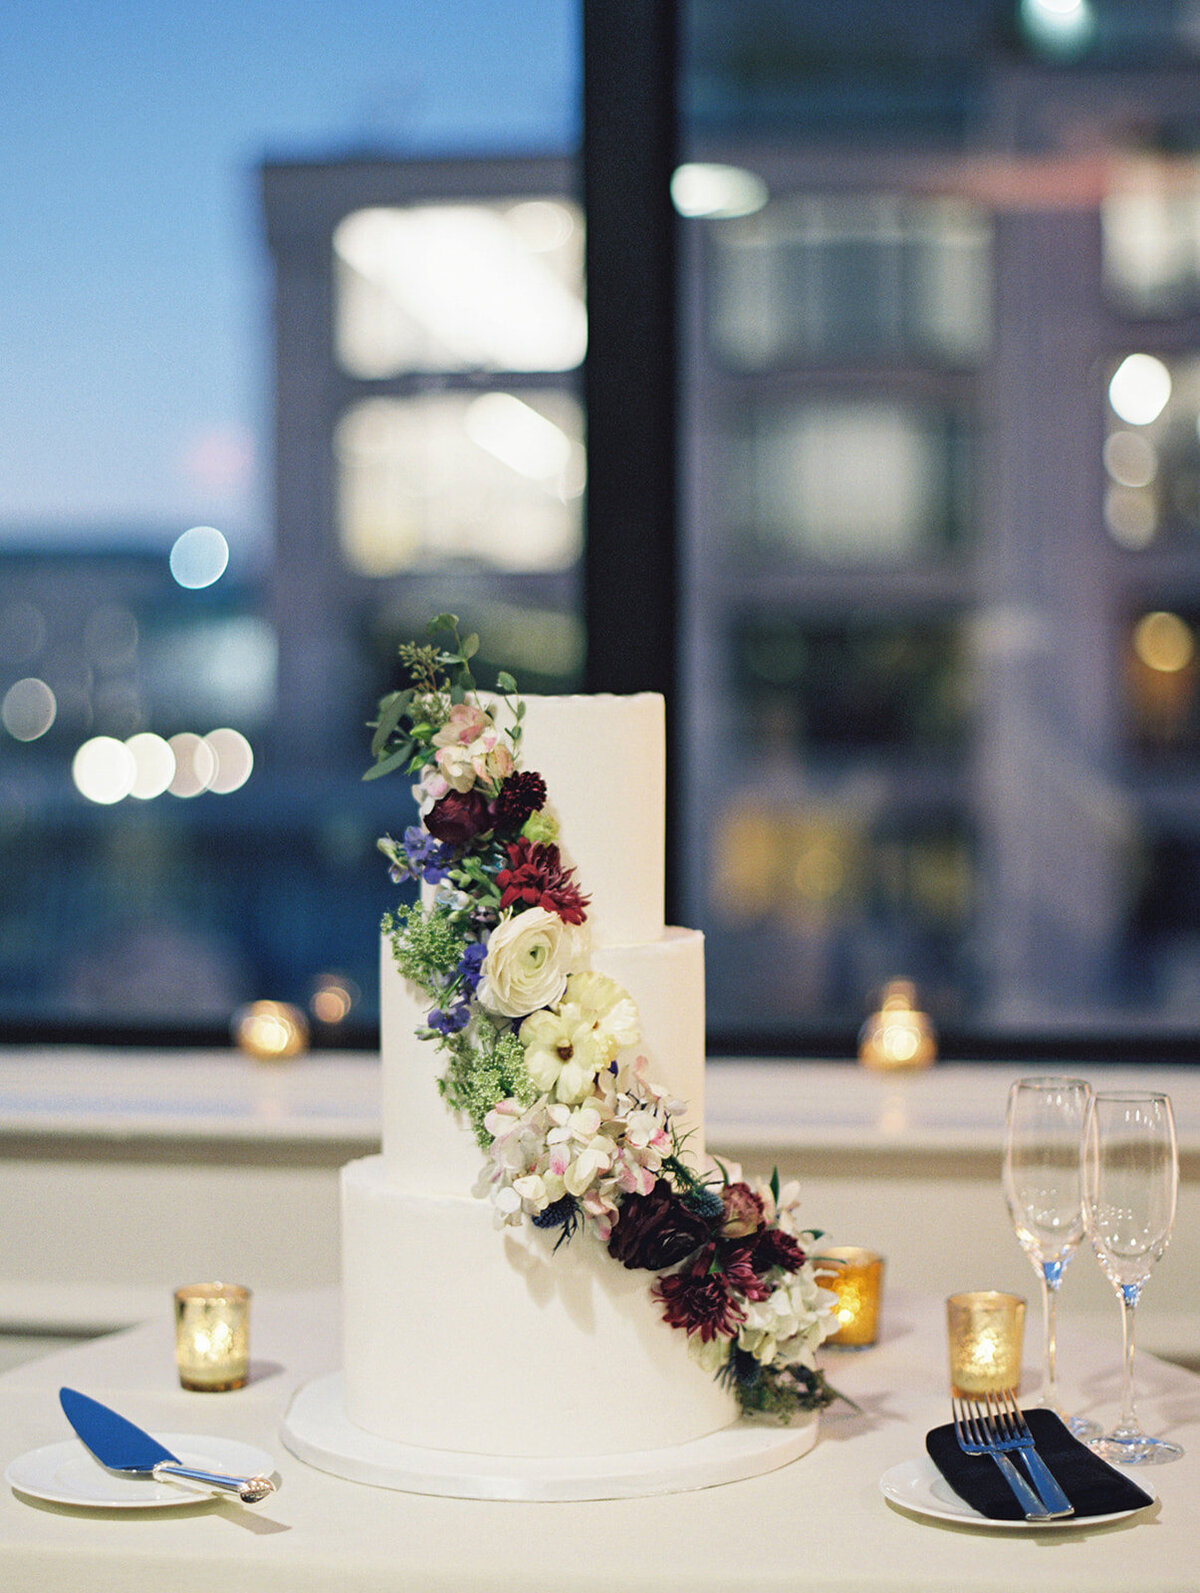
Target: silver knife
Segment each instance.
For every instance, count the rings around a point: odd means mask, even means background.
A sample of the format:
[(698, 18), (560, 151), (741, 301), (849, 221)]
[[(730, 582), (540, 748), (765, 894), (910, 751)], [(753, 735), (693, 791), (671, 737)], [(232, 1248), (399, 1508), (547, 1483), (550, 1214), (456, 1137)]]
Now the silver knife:
[(213, 1488), (234, 1493), (245, 1503), (256, 1503), (275, 1491), (275, 1484), (266, 1476), (234, 1477), (185, 1466), (163, 1444), (130, 1421), (92, 1398), (64, 1386), (59, 1394), (62, 1409), (82, 1442), (102, 1465), (110, 1470), (160, 1479), (174, 1477), (199, 1482)]

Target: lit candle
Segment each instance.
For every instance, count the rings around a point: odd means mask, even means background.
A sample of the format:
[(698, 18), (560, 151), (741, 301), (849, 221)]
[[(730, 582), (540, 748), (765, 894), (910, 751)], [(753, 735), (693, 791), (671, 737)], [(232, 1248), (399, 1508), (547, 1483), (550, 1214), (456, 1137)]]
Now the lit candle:
[(213, 1283), (182, 1286), (175, 1291), (176, 1356), (180, 1382), (184, 1388), (200, 1391), (226, 1391), (244, 1386), (248, 1379), (249, 1351), (249, 1290), (241, 1286)]
[[(817, 1278), (822, 1287), (835, 1293), (838, 1298), (835, 1314), (839, 1324), (838, 1330), (823, 1342), (836, 1346), (860, 1348), (874, 1344), (877, 1340), (882, 1287), (883, 1258), (870, 1250), (852, 1247), (826, 1247), (814, 1263)], [(822, 1262), (840, 1263), (822, 1267)]]
[(257, 1001), (240, 1009), (235, 1016), (233, 1027), (236, 1044), (242, 1052), (260, 1060), (285, 1060), (303, 1053), (308, 1045), (308, 1026), (303, 1014), (299, 1009), (286, 1003), (271, 1001)]
[(1018, 1388), (1021, 1374), (1025, 1308), (1024, 1298), (994, 1291), (955, 1294), (947, 1299), (947, 1322), (951, 1384), (956, 1393), (969, 1396)]
[(921, 1069), (935, 1062), (937, 1051), (934, 1030), (928, 1016), (916, 1007), (916, 989), (909, 980), (890, 980), (884, 990), (879, 1010), (870, 1016), (859, 1033), (859, 1060), (865, 1067), (886, 1071)]

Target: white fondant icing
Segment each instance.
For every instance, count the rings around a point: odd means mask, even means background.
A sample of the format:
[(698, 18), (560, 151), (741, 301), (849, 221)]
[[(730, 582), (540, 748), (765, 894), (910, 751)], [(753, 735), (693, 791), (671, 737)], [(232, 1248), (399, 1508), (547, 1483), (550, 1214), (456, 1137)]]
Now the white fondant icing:
[(404, 1193), (391, 1182), (381, 1157), (353, 1161), (342, 1171), (344, 1356), (347, 1415), (367, 1431), (429, 1448), (493, 1455), (602, 1455), (689, 1442), (726, 1425), (738, 1414), (732, 1396), (689, 1357), (685, 1333), (667, 1326), (650, 1292), (652, 1274), (620, 1266), (590, 1233), (581, 1232), (555, 1251), (558, 1234), (524, 1226), (496, 1231), (489, 1202), (467, 1196), (435, 1198)]
[(704, 1488), (761, 1475), (796, 1460), (816, 1444), (819, 1427), (816, 1411), (783, 1426), (744, 1419), (689, 1443), (610, 1455), (482, 1456), (413, 1445), (371, 1433), (349, 1421), (345, 1411), (343, 1374), (336, 1372), (314, 1379), (298, 1389), (285, 1415), (280, 1434), (287, 1448), (305, 1463), (355, 1482), (418, 1494), (499, 1501), (576, 1501), (646, 1497)]
[[(664, 926), (665, 775), (665, 726), (663, 698), (657, 694), (527, 697), (518, 756), (520, 768), (541, 774), (546, 781), (549, 810), (561, 823), (560, 850), (565, 863), (576, 868), (576, 880), (589, 899), (588, 920), (593, 946), (633, 945), (658, 939)], [(512, 723), (506, 703), (497, 710), (501, 726)]]

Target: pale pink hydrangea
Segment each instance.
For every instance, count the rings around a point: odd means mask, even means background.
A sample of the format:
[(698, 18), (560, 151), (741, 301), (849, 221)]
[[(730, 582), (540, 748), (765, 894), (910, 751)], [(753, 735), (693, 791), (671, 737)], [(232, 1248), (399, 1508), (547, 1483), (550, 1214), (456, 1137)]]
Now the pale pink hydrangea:
[(489, 715), (476, 705), (464, 702), (453, 705), (446, 722), (433, 736), (437, 768), (450, 789), (463, 793), (471, 790), (477, 781), (495, 786), (513, 772), (514, 764), (512, 755), (501, 733)]
[(426, 815), (439, 800), (449, 792), (450, 787), (444, 776), (435, 764), (429, 764), (423, 769), (419, 778), (412, 788), (412, 793), (422, 815)]
[(656, 1106), (617, 1092), (610, 1074), (599, 1079), (596, 1093), (575, 1106), (542, 1097), (528, 1109), (511, 1099), (500, 1102), (485, 1118), (484, 1127), (494, 1137), (475, 1194), (491, 1196), (497, 1226), (518, 1225), (527, 1217), (535, 1217), (566, 1196), (574, 1197), (588, 1226), (603, 1243), (610, 1236), (622, 1195), (649, 1193), (672, 1143), (666, 1119)]

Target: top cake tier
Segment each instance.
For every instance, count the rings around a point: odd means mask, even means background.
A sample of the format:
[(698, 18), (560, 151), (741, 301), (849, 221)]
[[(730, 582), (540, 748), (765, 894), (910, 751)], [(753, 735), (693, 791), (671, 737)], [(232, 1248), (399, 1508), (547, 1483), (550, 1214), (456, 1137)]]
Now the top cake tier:
[[(663, 698), (656, 693), (628, 695), (524, 696), (525, 713), (518, 755), (519, 768), (539, 773), (547, 783), (548, 808), (560, 825), (559, 847), (564, 862), (576, 869), (575, 879), (590, 900), (588, 919), (593, 947), (638, 945), (659, 940), (664, 928), (665, 714)], [(507, 730), (513, 723), (508, 703), (491, 699), (498, 725)]]

